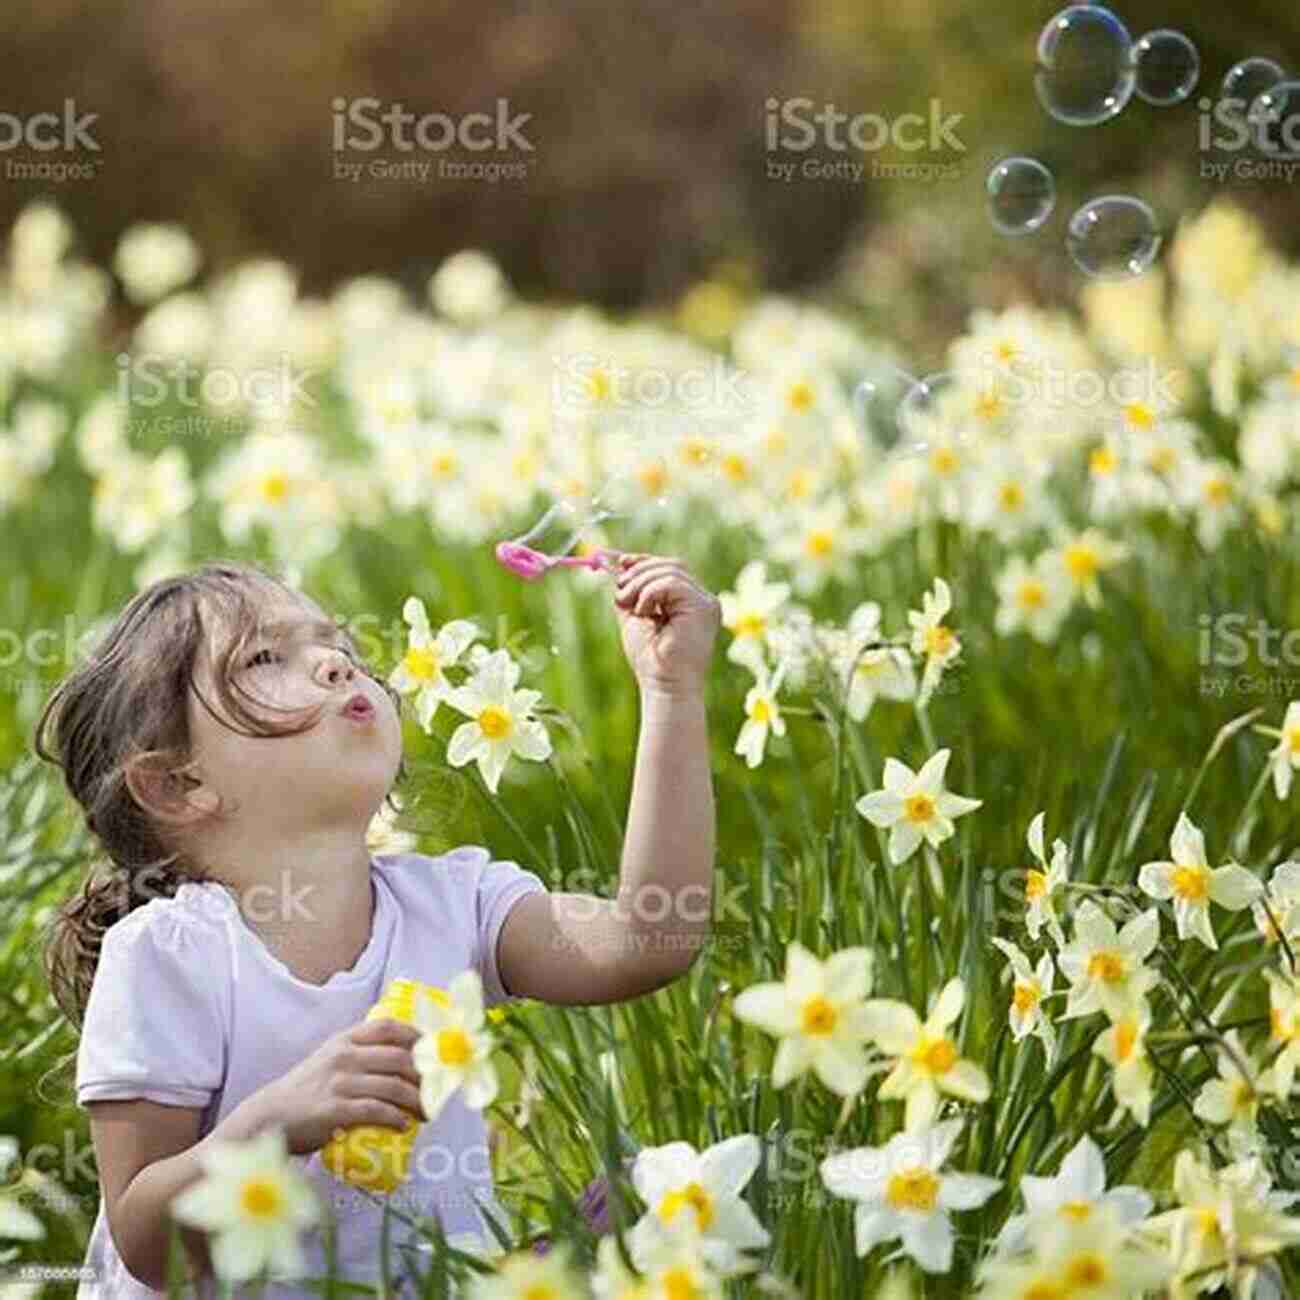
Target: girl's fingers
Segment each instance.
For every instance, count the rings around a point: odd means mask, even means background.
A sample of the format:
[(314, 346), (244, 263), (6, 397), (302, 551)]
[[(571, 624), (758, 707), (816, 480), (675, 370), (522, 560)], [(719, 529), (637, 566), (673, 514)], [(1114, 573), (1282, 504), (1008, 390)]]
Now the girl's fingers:
[(621, 567), (617, 576), (621, 580), (625, 580), (642, 572), (649, 566), (653, 565), (668, 564), (680, 567), (683, 563), (679, 557), (648, 555), (641, 553), (629, 553), (624, 555)]
[(640, 590), (631, 611), (635, 615), (642, 616), (649, 610), (657, 606), (662, 609), (664, 600), (678, 582), (675, 576), (665, 576), (649, 580)]
[(626, 582), (619, 585), (617, 593), (617, 602), (621, 605), (625, 605), (642, 591), (648, 583), (665, 579), (685, 581), (684, 573), (672, 565), (659, 564), (642, 571)]

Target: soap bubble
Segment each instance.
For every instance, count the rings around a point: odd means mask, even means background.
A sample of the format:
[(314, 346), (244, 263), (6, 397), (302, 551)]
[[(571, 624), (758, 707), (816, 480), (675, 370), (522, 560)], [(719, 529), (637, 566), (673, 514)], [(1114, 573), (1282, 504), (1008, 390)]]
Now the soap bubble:
[(1200, 72), (1199, 55), (1193, 43), (1183, 33), (1170, 29), (1158, 29), (1141, 36), (1133, 48), (1137, 79), (1136, 93), (1148, 102), (1161, 107), (1184, 101), (1196, 86)]
[(974, 441), (974, 431), (971, 422), (968, 396), (952, 372), (943, 371), (930, 374), (912, 385), (900, 404), (898, 412), (898, 424), (902, 435), (898, 449), (905, 455), (924, 457), (931, 460), (960, 446), (965, 447)]
[(1162, 240), (1154, 214), (1149, 206), (1133, 196), (1108, 195), (1091, 200), (1080, 207), (1071, 217), (1067, 229), (1067, 248), (1076, 265), (1086, 274), (1098, 279), (1115, 280), (1135, 277), (1149, 269), (1157, 254)]
[(1034, 83), (1044, 110), (1060, 121), (1073, 126), (1092, 125), (1114, 117), (1125, 107), (1134, 90), (1137, 77), (1130, 34), (1117, 16), (1101, 5), (1074, 4), (1061, 11), (1044, 26), (1038, 41), (1038, 69)]
[(888, 451), (897, 445), (902, 435), (898, 414), (901, 400), (912, 387), (919, 382), (915, 376), (888, 362), (880, 362), (876, 370), (857, 385), (852, 396), (852, 403), (858, 427), (865, 433), (874, 446), (883, 451)]
[(1285, 158), (1300, 158), (1300, 80), (1284, 80), (1261, 94), (1254, 102), (1250, 111), (1250, 119), (1256, 129), (1256, 141), (1260, 149), (1271, 156)]
[(995, 164), (988, 176), (986, 185), (991, 220), (996, 229), (1007, 235), (1021, 235), (1038, 229), (1051, 213), (1055, 202), (1055, 184), (1051, 172), (1041, 163), (1029, 157), (1009, 157)]
[(1286, 74), (1283, 68), (1271, 59), (1260, 57), (1250, 57), (1235, 64), (1225, 75), (1222, 85), (1221, 95), (1226, 104), (1224, 110), (1232, 117), (1245, 118), (1247, 109), (1254, 105), (1260, 96), (1286, 78)]

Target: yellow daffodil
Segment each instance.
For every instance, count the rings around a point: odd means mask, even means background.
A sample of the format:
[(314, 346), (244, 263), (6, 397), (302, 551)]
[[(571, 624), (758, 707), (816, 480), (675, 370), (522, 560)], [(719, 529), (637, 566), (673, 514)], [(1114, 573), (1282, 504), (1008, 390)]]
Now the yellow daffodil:
[(1075, 915), (1075, 940), (1063, 948), (1056, 960), (1071, 986), (1063, 1019), (1087, 1015), (1103, 1009), (1112, 1020), (1118, 1018), (1137, 1005), (1157, 981), (1158, 976), (1143, 964), (1159, 941), (1159, 921), (1156, 909), (1149, 909), (1128, 922), (1117, 932), (1114, 922), (1096, 903), (1085, 899)]
[(1055, 895), (1062, 890), (1068, 879), (1069, 865), (1069, 851), (1064, 841), (1058, 838), (1053, 841), (1051, 863), (1046, 860), (1044, 844), (1044, 813), (1040, 812), (1032, 819), (1027, 831), (1026, 842), (1041, 869), (1030, 868), (1026, 875), (1025, 894), (1026, 907), (1025, 922), (1031, 938), (1037, 942), (1041, 929), (1045, 926), (1059, 949), (1065, 946), (1065, 939), (1055, 908)]
[(1112, 1085), (1116, 1101), (1130, 1113), (1139, 1125), (1147, 1127), (1152, 1097), (1151, 1081), (1154, 1072), (1145, 1052), (1145, 1036), (1150, 1024), (1150, 1010), (1144, 1002), (1123, 1012), (1094, 1042), (1092, 1050), (1112, 1067)]
[(925, 707), (937, 687), (945, 669), (955, 661), (962, 651), (959, 637), (942, 621), (951, 609), (951, 592), (943, 578), (936, 576), (932, 590), (923, 594), (921, 611), (908, 611), (908, 618), (912, 631), (910, 648), (913, 654), (925, 662), (917, 701), (918, 707)]
[(1013, 980), (1009, 1017), (1014, 1041), (1019, 1042), (1032, 1033), (1041, 1039), (1049, 1062), (1055, 1049), (1055, 1034), (1050, 1019), (1043, 1013), (1042, 1000), (1052, 992), (1054, 967), (1050, 954), (1041, 954), (1036, 967), (1031, 967), (1026, 956), (1016, 945), (994, 936), (990, 941), (1008, 957)]
[(421, 1079), (421, 1104), (427, 1121), (435, 1119), (455, 1091), (462, 1088), (465, 1105), (479, 1111), (497, 1097), (498, 1079), (490, 1058), (496, 1040), (485, 1028), (481, 978), (474, 969), (465, 969), (451, 980), (442, 998), (416, 996), (413, 1021), (423, 1034), (411, 1047), (414, 1064)]
[(893, 757), (886, 759), (882, 776), (884, 789), (861, 796), (855, 804), (856, 810), (875, 826), (890, 829), (889, 854), (891, 862), (896, 864), (907, 861), (923, 841), (934, 848), (954, 835), (953, 819), (979, 808), (983, 801), (957, 795), (945, 790), (943, 782), (951, 750), (945, 748), (936, 751), (917, 773)]
[(423, 602), (412, 595), (403, 605), (403, 619), (410, 629), (407, 649), (397, 668), (390, 674), (389, 684), (402, 695), (414, 695), (417, 719), (422, 729), (428, 732), (439, 705), (453, 688), (445, 674), (446, 669), (458, 663), (470, 645), (482, 635), (478, 627), (469, 620), (452, 620), (435, 634), (431, 630)]

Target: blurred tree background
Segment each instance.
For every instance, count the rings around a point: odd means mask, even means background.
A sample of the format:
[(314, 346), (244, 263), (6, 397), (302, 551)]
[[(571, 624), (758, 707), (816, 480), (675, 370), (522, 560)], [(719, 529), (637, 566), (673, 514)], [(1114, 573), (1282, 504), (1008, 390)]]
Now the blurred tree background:
[[(470, 6), (442, 0), (283, 0), (274, 6), (240, 0), (8, 0), (0, 43), (7, 75), (0, 110), (18, 116), (61, 110), (65, 98), (98, 115), (92, 129), (100, 148), (92, 178), (59, 182), (7, 174), (0, 188), (0, 220), (6, 225), (31, 198), (51, 194), (81, 230), (87, 256), (105, 264), (121, 232), (134, 221), (178, 219), (196, 236), (213, 271), (255, 254), (283, 257), (301, 271), (304, 290), (322, 293), (345, 277), (375, 270), (421, 291), (432, 268), (451, 251), (471, 245), (491, 250), (524, 295), (595, 301), (614, 309), (674, 304), (689, 285), (716, 271), (771, 290), (831, 290), (914, 348), (941, 347), (972, 307), (1068, 300), (1079, 276), (1063, 250), (1064, 224), (1078, 202), (1100, 192), (1129, 191), (1152, 203), (1167, 234), (1182, 213), (1198, 209), (1225, 185), (1199, 178), (1198, 98), (1216, 95), (1226, 69), (1248, 55), (1268, 55), (1293, 72), (1300, 67), (1300, 10), (1271, 0), (1129, 0), (1114, 7), (1134, 37), (1159, 26), (1182, 29), (1201, 51), (1201, 81), (1189, 102), (1164, 109), (1134, 99), (1117, 120), (1078, 129), (1053, 121), (1037, 103), (1032, 82), (1037, 34), (1059, 4), (907, 0), (877, 7), (854, 0), (648, 0), (618, 7), (599, 0), (482, 0)], [(765, 106), (796, 95), (852, 113), (925, 113), (932, 97), (960, 119), (956, 180), (771, 180), (765, 171)], [(421, 114), (493, 113), (498, 98), (528, 117), (524, 178), (336, 179), (333, 104), (366, 96)], [(1027, 239), (1000, 237), (987, 222), (983, 185), (990, 163), (1011, 152), (1038, 156), (1058, 178), (1058, 207), (1046, 227)], [(1300, 247), (1295, 185), (1279, 180), (1234, 186), (1287, 250)], [(0, 155), (0, 164), (59, 156), (15, 149)], [(388, 145), (355, 161), (410, 159)], [(915, 161), (917, 155), (888, 150), (882, 161)], [(450, 150), (462, 162), (493, 156)]]

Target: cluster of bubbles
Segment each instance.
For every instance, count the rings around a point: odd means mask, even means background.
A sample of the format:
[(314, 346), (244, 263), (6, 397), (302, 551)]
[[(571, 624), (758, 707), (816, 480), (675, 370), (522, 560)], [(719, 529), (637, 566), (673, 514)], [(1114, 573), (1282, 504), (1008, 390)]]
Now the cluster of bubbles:
[[(1121, 19), (1100, 4), (1073, 4), (1049, 19), (1038, 38), (1035, 89), (1041, 105), (1053, 118), (1073, 127), (1089, 127), (1116, 117), (1135, 95), (1154, 106), (1166, 107), (1187, 101), (1200, 79), (1200, 57), (1189, 37), (1170, 28), (1155, 29), (1133, 41)], [(1122, 279), (1143, 274), (1154, 262), (1162, 241), (1155, 215), (1147, 204), (1134, 196), (1111, 194), (1092, 199), (1073, 213), (1067, 224), (1066, 247), (1074, 263), (1091, 278)], [(1300, 157), (1300, 81), (1290, 80), (1282, 67), (1268, 58), (1252, 57), (1233, 65), (1222, 85), (1223, 103), (1243, 105), (1244, 119), (1258, 130), (1263, 147), (1274, 153)], [(1048, 168), (1036, 159), (1019, 156), (1001, 159), (989, 172), (986, 185), (990, 218), (998, 232), (1019, 237), (1041, 228), (1052, 213), (1056, 198), (1054, 178)]]
[[(1122, 21), (1102, 4), (1080, 3), (1065, 8), (1046, 23), (1038, 38), (1035, 89), (1040, 103), (1053, 118), (1073, 127), (1089, 127), (1116, 117), (1135, 95), (1161, 108), (1187, 101), (1200, 81), (1199, 51), (1185, 34), (1169, 28), (1154, 29), (1134, 41)], [(931, 456), (946, 442), (962, 444), (974, 437), (956, 378), (946, 371), (919, 378), (891, 365), (858, 385), (853, 397), (858, 422), (880, 447)], [(1071, 259), (1088, 276), (1100, 279), (1125, 279), (1143, 274), (1155, 261), (1162, 239), (1152, 208), (1133, 195), (1107, 194), (1084, 203), (1068, 219), (1065, 243)], [(1220, 112), (1252, 126), (1262, 149), (1277, 156), (1300, 157), (1300, 83), (1272, 59), (1254, 56), (1235, 63), (1222, 80)], [(1056, 186), (1052, 172), (1039, 159), (1012, 155), (993, 164), (986, 181), (989, 215), (994, 228), (1008, 236), (1022, 236), (1042, 228), (1055, 208)]]

